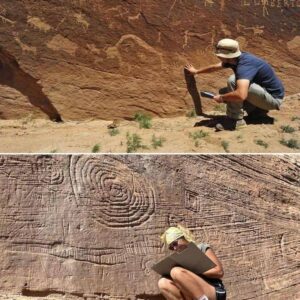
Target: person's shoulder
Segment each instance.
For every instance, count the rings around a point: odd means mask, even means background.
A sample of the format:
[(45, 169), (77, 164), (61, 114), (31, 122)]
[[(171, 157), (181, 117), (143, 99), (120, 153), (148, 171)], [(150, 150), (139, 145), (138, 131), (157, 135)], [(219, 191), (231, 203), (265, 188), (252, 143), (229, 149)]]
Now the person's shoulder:
[(242, 52), (241, 57), (240, 55), (240, 60), (243, 61), (249, 61), (258, 60), (259, 58), (253, 54), (248, 52)]
[(203, 252), (205, 253), (207, 250), (208, 249), (210, 248), (210, 245), (206, 243), (200, 243), (199, 245), (198, 243), (198, 248)]

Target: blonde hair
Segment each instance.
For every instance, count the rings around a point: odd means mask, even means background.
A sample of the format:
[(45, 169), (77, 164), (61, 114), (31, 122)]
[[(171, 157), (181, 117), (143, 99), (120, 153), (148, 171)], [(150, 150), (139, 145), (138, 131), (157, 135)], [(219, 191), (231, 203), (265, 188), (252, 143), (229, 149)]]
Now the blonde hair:
[(160, 237), (160, 238), (164, 245), (166, 247), (172, 243), (172, 242), (181, 237), (183, 237), (189, 242), (195, 242), (195, 237), (190, 230), (179, 224), (178, 223), (177, 227), (169, 227)]

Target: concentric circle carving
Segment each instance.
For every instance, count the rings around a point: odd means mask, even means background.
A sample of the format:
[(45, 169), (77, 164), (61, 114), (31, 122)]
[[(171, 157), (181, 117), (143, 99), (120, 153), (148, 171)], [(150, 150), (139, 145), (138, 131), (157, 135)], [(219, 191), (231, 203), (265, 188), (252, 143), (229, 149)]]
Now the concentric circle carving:
[(126, 165), (115, 160), (104, 157), (72, 157), (71, 166), (71, 177), (77, 203), (80, 206), (87, 206), (92, 214), (99, 223), (108, 227), (118, 227), (120, 228), (138, 226), (147, 221), (154, 212), (155, 208), (155, 196), (153, 188), (146, 181), (143, 176), (129, 169)]

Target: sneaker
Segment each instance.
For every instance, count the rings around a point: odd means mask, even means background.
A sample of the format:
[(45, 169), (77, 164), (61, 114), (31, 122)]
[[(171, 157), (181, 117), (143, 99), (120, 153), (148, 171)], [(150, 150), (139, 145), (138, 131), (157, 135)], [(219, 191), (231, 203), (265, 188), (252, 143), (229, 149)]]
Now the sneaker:
[(233, 130), (239, 129), (247, 126), (247, 125), (244, 119), (240, 119), (238, 120), (227, 117), (227, 118), (224, 119), (224, 121), (217, 124), (216, 123), (215, 129), (216, 127), (216, 131)]
[(255, 110), (248, 114), (247, 118), (250, 120), (254, 120), (266, 118), (270, 117), (268, 115), (268, 113), (269, 111), (258, 108), (255, 109)]
[(253, 112), (249, 113), (245, 118), (246, 123), (249, 124), (274, 124), (274, 118), (273, 118), (267, 115), (269, 111), (258, 108), (256, 108)]

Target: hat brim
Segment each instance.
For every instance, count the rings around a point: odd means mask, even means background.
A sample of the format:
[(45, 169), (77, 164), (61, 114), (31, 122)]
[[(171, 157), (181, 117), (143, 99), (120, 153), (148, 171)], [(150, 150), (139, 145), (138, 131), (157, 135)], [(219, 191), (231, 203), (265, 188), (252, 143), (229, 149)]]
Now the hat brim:
[(236, 58), (240, 56), (242, 54), (241, 51), (237, 51), (237, 52), (225, 54), (226, 53), (215, 53), (216, 56), (224, 58)]

